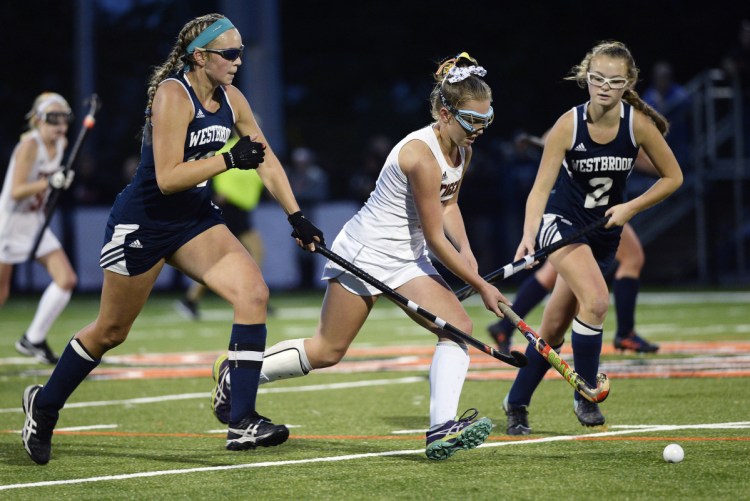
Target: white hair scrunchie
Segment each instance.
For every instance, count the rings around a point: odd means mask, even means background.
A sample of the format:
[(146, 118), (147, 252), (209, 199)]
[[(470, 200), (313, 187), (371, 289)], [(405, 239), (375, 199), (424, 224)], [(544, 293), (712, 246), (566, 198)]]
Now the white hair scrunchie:
[(462, 67), (454, 66), (448, 71), (446, 78), (449, 83), (455, 83), (460, 82), (472, 75), (476, 75), (483, 78), (487, 72), (482, 66), (471, 65), (471, 66)]

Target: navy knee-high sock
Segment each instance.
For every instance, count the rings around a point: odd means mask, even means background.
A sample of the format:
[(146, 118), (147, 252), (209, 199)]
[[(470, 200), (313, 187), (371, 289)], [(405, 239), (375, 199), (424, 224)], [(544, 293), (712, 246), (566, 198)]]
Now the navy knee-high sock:
[[(532, 275), (522, 282), (514, 299), (513, 304), (513, 309), (519, 316), (523, 318), (532, 310), (546, 297), (549, 292), (537, 279), (535, 275)], [(512, 333), (514, 328), (511, 322), (506, 317), (496, 323), (504, 333)]]
[(101, 361), (91, 356), (77, 339), (72, 339), (64, 350), (49, 379), (37, 396), (36, 401), (38, 407), (46, 412), (56, 414), (64, 406), (66, 401), (78, 386)]
[[(524, 367), (520, 368), (508, 395), (508, 404), (515, 406), (528, 406), (535, 390), (544, 377), (548, 369), (551, 367), (549, 363), (530, 343), (525, 352), (529, 363)], [(552, 347), (555, 351), (559, 351), (563, 343), (560, 343), (557, 347)]]
[(255, 412), (255, 407), (260, 375), (265, 347), (267, 331), (265, 324), (233, 324), (230, 340), (228, 356), (231, 385), (231, 406), (230, 423), (237, 423), (247, 416)]
[(635, 320), (635, 312), (637, 297), (639, 290), (639, 279), (628, 277), (614, 280), (613, 285), (613, 289), (615, 301), (615, 306), (617, 318), (617, 324), (616, 337), (622, 337), (628, 336), (634, 330)]
[[(594, 387), (596, 386), (603, 335), (602, 326), (591, 326), (583, 323), (576, 317), (573, 322), (571, 339), (573, 351), (575, 371), (586, 381)], [(575, 391), (575, 398), (579, 401), (582, 397)]]

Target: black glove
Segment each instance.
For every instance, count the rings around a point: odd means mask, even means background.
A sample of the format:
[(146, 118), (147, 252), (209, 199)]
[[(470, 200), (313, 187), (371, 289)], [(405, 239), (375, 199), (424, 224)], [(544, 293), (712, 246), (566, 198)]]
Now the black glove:
[(237, 142), (229, 151), (222, 154), (226, 165), (227, 169), (236, 168), (243, 170), (255, 169), (264, 161), (265, 149), (265, 144), (252, 141), (249, 136), (245, 136), (240, 139)]
[(288, 216), (288, 221), (294, 229), (290, 236), (300, 239), (305, 246), (313, 242), (316, 235), (320, 240), (320, 244), (325, 244), (323, 232), (303, 216), (301, 210)]

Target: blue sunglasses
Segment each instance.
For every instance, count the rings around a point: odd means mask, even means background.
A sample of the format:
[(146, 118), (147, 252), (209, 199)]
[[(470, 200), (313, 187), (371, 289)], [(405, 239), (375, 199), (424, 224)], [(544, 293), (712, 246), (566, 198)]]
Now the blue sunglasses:
[(217, 49), (201, 48), (196, 48), (196, 50), (199, 50), (220, 55), (223, 59), (230, 61), (234, 61), (237, 59), (242, 57), (244, 52), (244, 45), (242, 45), (238, 48)]

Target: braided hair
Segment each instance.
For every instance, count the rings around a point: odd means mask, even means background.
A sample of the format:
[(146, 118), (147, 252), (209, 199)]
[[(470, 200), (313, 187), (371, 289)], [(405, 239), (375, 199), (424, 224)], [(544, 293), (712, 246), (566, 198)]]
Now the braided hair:
[[(605, 55), (612, 58), (625, 60), (627, 68), (627, 77), (629, 81), (634, 83), (638, 81), (639, 70), (629, 49), (619, 41), (610, 40), (599, 43), (587, 53), (581, 62), (572, 68), (569, 75), (564, 79), (576, 81), (581, 88), (587, 88), (587, 73), (590, 68), (592, 58), (599, 55)], [(626, 102), (649, 117), (663, 136), (669, 132), (669, 123), (667, 119), (652, 107), (645, 102), (631, 86), (624, 91), (623, 98)]]
[(225, 16), (215, 13), (195, 18), (184, 25), (180, 31), (169, 55), (164, 63), (155, 67), (148, 81), (147, 92), (147, 102), (145, 110), (145, 122), (142, 132), (142, 136), (150, 140), (152, 105), (158, 86), (172, 74), (183, 69), (186, 64), (191, 64), (193, 56), (186, 54), (187, 46), (201, 33), (209, 26)]
[(460, 68), (465, 67), (479, 67), (477, 60), (463, 52), (456, 56), (445, 58), (439, 64), (437, 71), (433, 75), (436, 82), (430, 94), (431, 116), (436, 122), (440, 117), (440, 109), (445, 106), (443, 100), (457, 110), (463, 102), (472, 100), (479, 101), (492, 100), (492, 92), (488, 84), (478, 74), (473, 73), (461, 80), (452, 83), (448, 81), (449, 74), (454, 67)]

